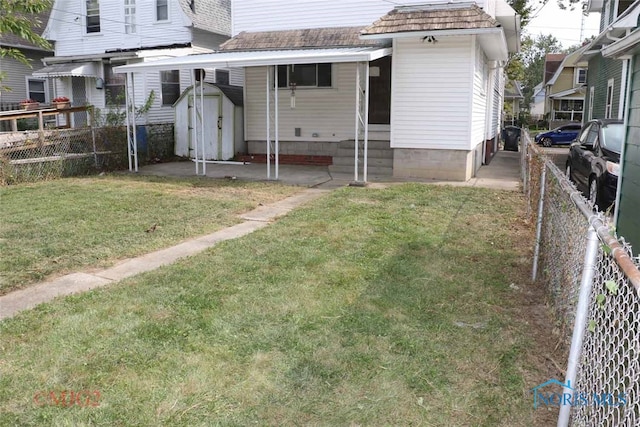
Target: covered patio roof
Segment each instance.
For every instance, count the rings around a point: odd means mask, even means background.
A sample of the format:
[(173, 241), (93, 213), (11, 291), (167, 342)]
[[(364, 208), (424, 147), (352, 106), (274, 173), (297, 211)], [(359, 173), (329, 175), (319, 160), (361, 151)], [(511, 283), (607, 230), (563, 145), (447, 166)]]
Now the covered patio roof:
[(202, 68), (224, 68), (265, 66), (299, 64), (353, 62), (372, 61), (391, 54), (392, 48), (366, 47), (358, 47), (354, 48), (325, 48), (283, 50), (226, 52), (192, 55), (142, 63), (119, 66), (113, 70), (118, 73), (176, 70), (190, 70)]
[[(279, 177), (279, 151), (278, 74), (275, 69), (280, 65), (327, 63), (356, 63), (356, 87), (354, 173), (354, 181), (359, 182), (359, 133), (363, 132), (363, 165), (362, 176), (365, 183), (367, 179), (369, 90), (369, 62), (392, 54), (392, 47), (360, 47), (307, 48), (302, 49), (222, 52), (184, 56), (154, 61), (120, 66), (114, 68), (114, 72), (127, 74), (126, 82), (127, 112), (127, 128), (130, 170), (138, 171), (137, 148), (137, 135), (131, 130), (136, 128), (135, 115), (128, 112), (135, 109), (135, 94), (133, 74), (139, 72), (182, 70), (191, 72), (192, 85), (195, 85), (194, 70), (212, 68), (257, 67), (266, 67), (265, 81), (267, 96), (266, 102), (267, 156), (267, 179), (271, 179), (271, 142), (275, 144), (273, 151), (275, 155), (275, 180)], [(202, 147), (198, 148), (198, 137), (196, 132), (194, 146), (196, 174), (200, 174), (199, 162), (202, 164), (202, 174), (206, 175), (206, 166), (204, 142), (202, 137)], [(197, 123), (198, 111), (197, 94), (193, 101), (196, 108), (192, 108), (193, 122)], [(204, 110), (204, 93), (200, 90), (200, 111)], [(201, 134), (204, 135), (204, 120), (200, 120)], [(202, 159), (198, 159), (198, 152), (202, 153)]]
[(99, 77), (100, 75), (98, 71), (96, 62), (68, 62), (64, 63), (58, 63), (46, 66), (43, 68), (33, 72), (33, 77)]

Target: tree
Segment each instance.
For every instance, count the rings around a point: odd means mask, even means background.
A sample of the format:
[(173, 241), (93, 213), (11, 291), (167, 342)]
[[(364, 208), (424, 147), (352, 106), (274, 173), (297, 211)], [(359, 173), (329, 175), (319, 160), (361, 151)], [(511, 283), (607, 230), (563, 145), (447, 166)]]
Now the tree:
[(552, 35), (537, 35), (534, 39), (530, 36), (525, 36), (521, 43), (521, 51), (518, 55), (518, 60), (521, 61), (523, 68), (523, 76), (521, 80), (523, 86), (524, 104), (529, 105), (532, 99), (535, 86), (542, 82), (544, 78), (544, 68), (546, 55), (549, 53), (559, 53), (563, 52), (562, 46), (556, 38)]
[[(524, 79), (525, 67), (518, 53), (510, 54), (508, 63), (505, 70), (509, 79), (513, 81), (521, 81)], [(508, 0), (510, 5), (520, 17), (520, 23), (522, 29), (529, 23), (533, 9), (533, 7), (527, 4), (527, 0)]]
[[(37, 14), (44, 12), (52, 6), (52, 0), (0, 0), (0, 37), (8, 34), (12, 34), (21, 38), (39, 47), (50, 49), (51, 44), (34, 30), (44, 24), (37, 18)], [(9, 57), (17, 60), (30, 67), (30, 63), (27, 57), (19, 49), (0, 46), (0, 58)], [(0, 84), (5, 76), (5, 72), (0, 72)], [(7, 89), (0, 86), (0, 90)]]

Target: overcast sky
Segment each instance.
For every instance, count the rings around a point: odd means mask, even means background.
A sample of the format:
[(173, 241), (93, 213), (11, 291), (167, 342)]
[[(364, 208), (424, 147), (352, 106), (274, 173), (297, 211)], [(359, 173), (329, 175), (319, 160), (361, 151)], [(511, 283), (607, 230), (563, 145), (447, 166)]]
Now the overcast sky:
[(575, 11), (561, 10), (558, 6), (556, 0), (548, 0), (547, 4), (543, 6), (535, 16), (525, 28), (526, 33), (532, 35), (542, 34), (546, 35), (550, 34), (554, 35), (565, 48), (580, 43), (581, 25), (583, 25), (583, 39), (599, 33), (600, 13), (591, 13), (583, 21), (579, 3)]

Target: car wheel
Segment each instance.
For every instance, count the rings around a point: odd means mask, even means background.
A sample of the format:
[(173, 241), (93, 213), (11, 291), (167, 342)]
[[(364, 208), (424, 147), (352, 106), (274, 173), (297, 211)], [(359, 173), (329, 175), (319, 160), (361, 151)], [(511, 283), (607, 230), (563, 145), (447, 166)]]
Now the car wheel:
[(568, 162), (566, 165), (565, 171), (565, 175), (570, 181), (572, 180), (571, 175), (571, 166)]
[(541, 140), (541, 144), (545, 147), (551, 147), (552, 145), (552, 140), (549, 138), (544, 138)]
[(588, 195), (588, 200), (591, 206), (595, 207), (598, 201), (598, 181), (596, 177), (595, 176), (591, 176), (589, 180)]

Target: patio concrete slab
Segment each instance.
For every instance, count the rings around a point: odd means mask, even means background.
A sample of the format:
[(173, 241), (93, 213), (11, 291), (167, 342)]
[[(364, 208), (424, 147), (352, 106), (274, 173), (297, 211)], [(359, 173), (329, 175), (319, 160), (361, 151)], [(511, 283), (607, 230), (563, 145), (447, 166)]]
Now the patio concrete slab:
[[(328, 167), (321, 166), (279, 165), (279, 179), (275, 181), (290, 185), (313, 187), (331, 180), (331, 176), (328, 171)], [(206, 177), (221, 179), (238, 179), (256, 181), (267, 181), (267, 171), (266, 164), (252, 163), (245, 164), (207, 164), (206, 171)], [(190, 161), (181, 162), (163, 163), (141, 167), (138, 172), (143, 175), (195, 177), (195, 163)], [(272, 163), (271, 170), (272, 180), (275, 176), (275, 167)]]

